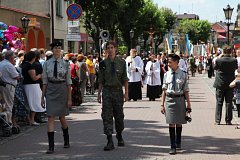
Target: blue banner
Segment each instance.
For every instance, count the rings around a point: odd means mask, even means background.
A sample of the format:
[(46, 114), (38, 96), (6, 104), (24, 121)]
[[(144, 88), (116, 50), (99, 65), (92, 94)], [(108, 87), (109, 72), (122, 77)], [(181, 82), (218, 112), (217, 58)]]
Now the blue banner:
[(169, 32), (169, 47), (172, 52), (172, 32)]
[(191, 50), (190, 46), (188, 34), (186, 34), (186, 47), (188, 51), (188, 54), (190, 54), (190, 48)]

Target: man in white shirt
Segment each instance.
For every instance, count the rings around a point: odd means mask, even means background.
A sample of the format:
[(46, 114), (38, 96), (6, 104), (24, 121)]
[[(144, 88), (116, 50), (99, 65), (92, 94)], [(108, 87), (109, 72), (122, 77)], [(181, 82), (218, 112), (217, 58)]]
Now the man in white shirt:
[(188, 67), (187, 68), (187, 63), (184, 59), (184, 57), (182, 53), (180, 53), (179, 67), (179, 68), (185, 72), (186, 73), (187, 73)]
[(14, 66), (15, 64), (15, 56), (13, 51), (9, 50), (9, 51), (4, 52), (4, 60), (0, 62), (0, 71), (2, 76), (1, 77), (2, 81), (6, 83), (6, 86), (0, 86), (0, 94), (1, 94), (6, 107), (7, 119), (8, 123), (12, 123), (12, 111), (14, 99), (15, 89), (16, 84), (17, 86), (17, 81), (19, 78), (19, 74), (15, 68)]

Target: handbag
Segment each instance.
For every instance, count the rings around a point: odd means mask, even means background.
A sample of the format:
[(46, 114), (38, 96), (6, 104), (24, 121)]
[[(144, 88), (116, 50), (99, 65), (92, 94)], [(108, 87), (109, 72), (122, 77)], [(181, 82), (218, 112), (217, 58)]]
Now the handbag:
[(74, 77), (72, 77), (72, 82), (74, 83), (78, 83), (79, 81), (79, 77), (77, 75), (76, 69), (76, 65), (74, 65)]

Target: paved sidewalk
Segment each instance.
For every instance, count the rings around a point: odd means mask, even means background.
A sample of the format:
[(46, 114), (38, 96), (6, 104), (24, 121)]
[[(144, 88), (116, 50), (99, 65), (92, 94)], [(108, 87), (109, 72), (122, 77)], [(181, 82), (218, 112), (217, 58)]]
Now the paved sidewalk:
[[(183, 127), (183, 137), (182, 144), (183, 150), (179, 151), (177, 155), (171, 156), (168, 154), (169, 148), (169, 143), (168, 127), (163, 116), (160, 112), (160, 100), (150, 102), (145, 97), (142, 101), (132, 102), (126, 102), (124, 106), (125, 118), (125, 130), (123, 134), (126, 146), (122, 148), (115, 146), (115, 150), (108, 152), (103, 152), (103, 147), (106, 143), (106, 138), (103, 134), (103, 129), (101, 117), (101, 106), (96, 102), (96, 98), (92, 97), (91, 101), (78, 108), (68, 117), (70, 132), (71, 148), (67, 149), (63, 149), (63, 140), (59, 122), (56, 125), (55, 148), (55, 153), (51, 155), (46, 155), (47, 144), (46, 125), (44, 125), (20, 134), (17, 138), (3, 142), (0, 146), (0, 159), (62, 159), (113, 160), (138, 160), (142, 159), (161, 160), (221, 160), (225, 159), (234, 160), (239, 159), (239, 153), (240, 145), (239, 134), (240, 130), (235, 129), (235, 125), (230, 126), (224, 125), (214, 126), (215, 96), (208, 84), (211, 83), (201, 75), (196, 75), (196, 77), (190, 77), (190, 94), (193, 110), (192, 115), (193, 121)], [(114, 134), (114, 142), (117, 143), (117, 141)]]

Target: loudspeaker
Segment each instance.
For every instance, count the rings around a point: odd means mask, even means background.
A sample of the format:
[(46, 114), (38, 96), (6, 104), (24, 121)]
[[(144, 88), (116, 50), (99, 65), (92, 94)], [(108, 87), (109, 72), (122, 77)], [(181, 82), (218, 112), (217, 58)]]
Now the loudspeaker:
[(109, 36), (109, 31), (107, 30), (103, 30), (100, 32), (100, 36), (104, 41), (108, 40), (110, 35)]

